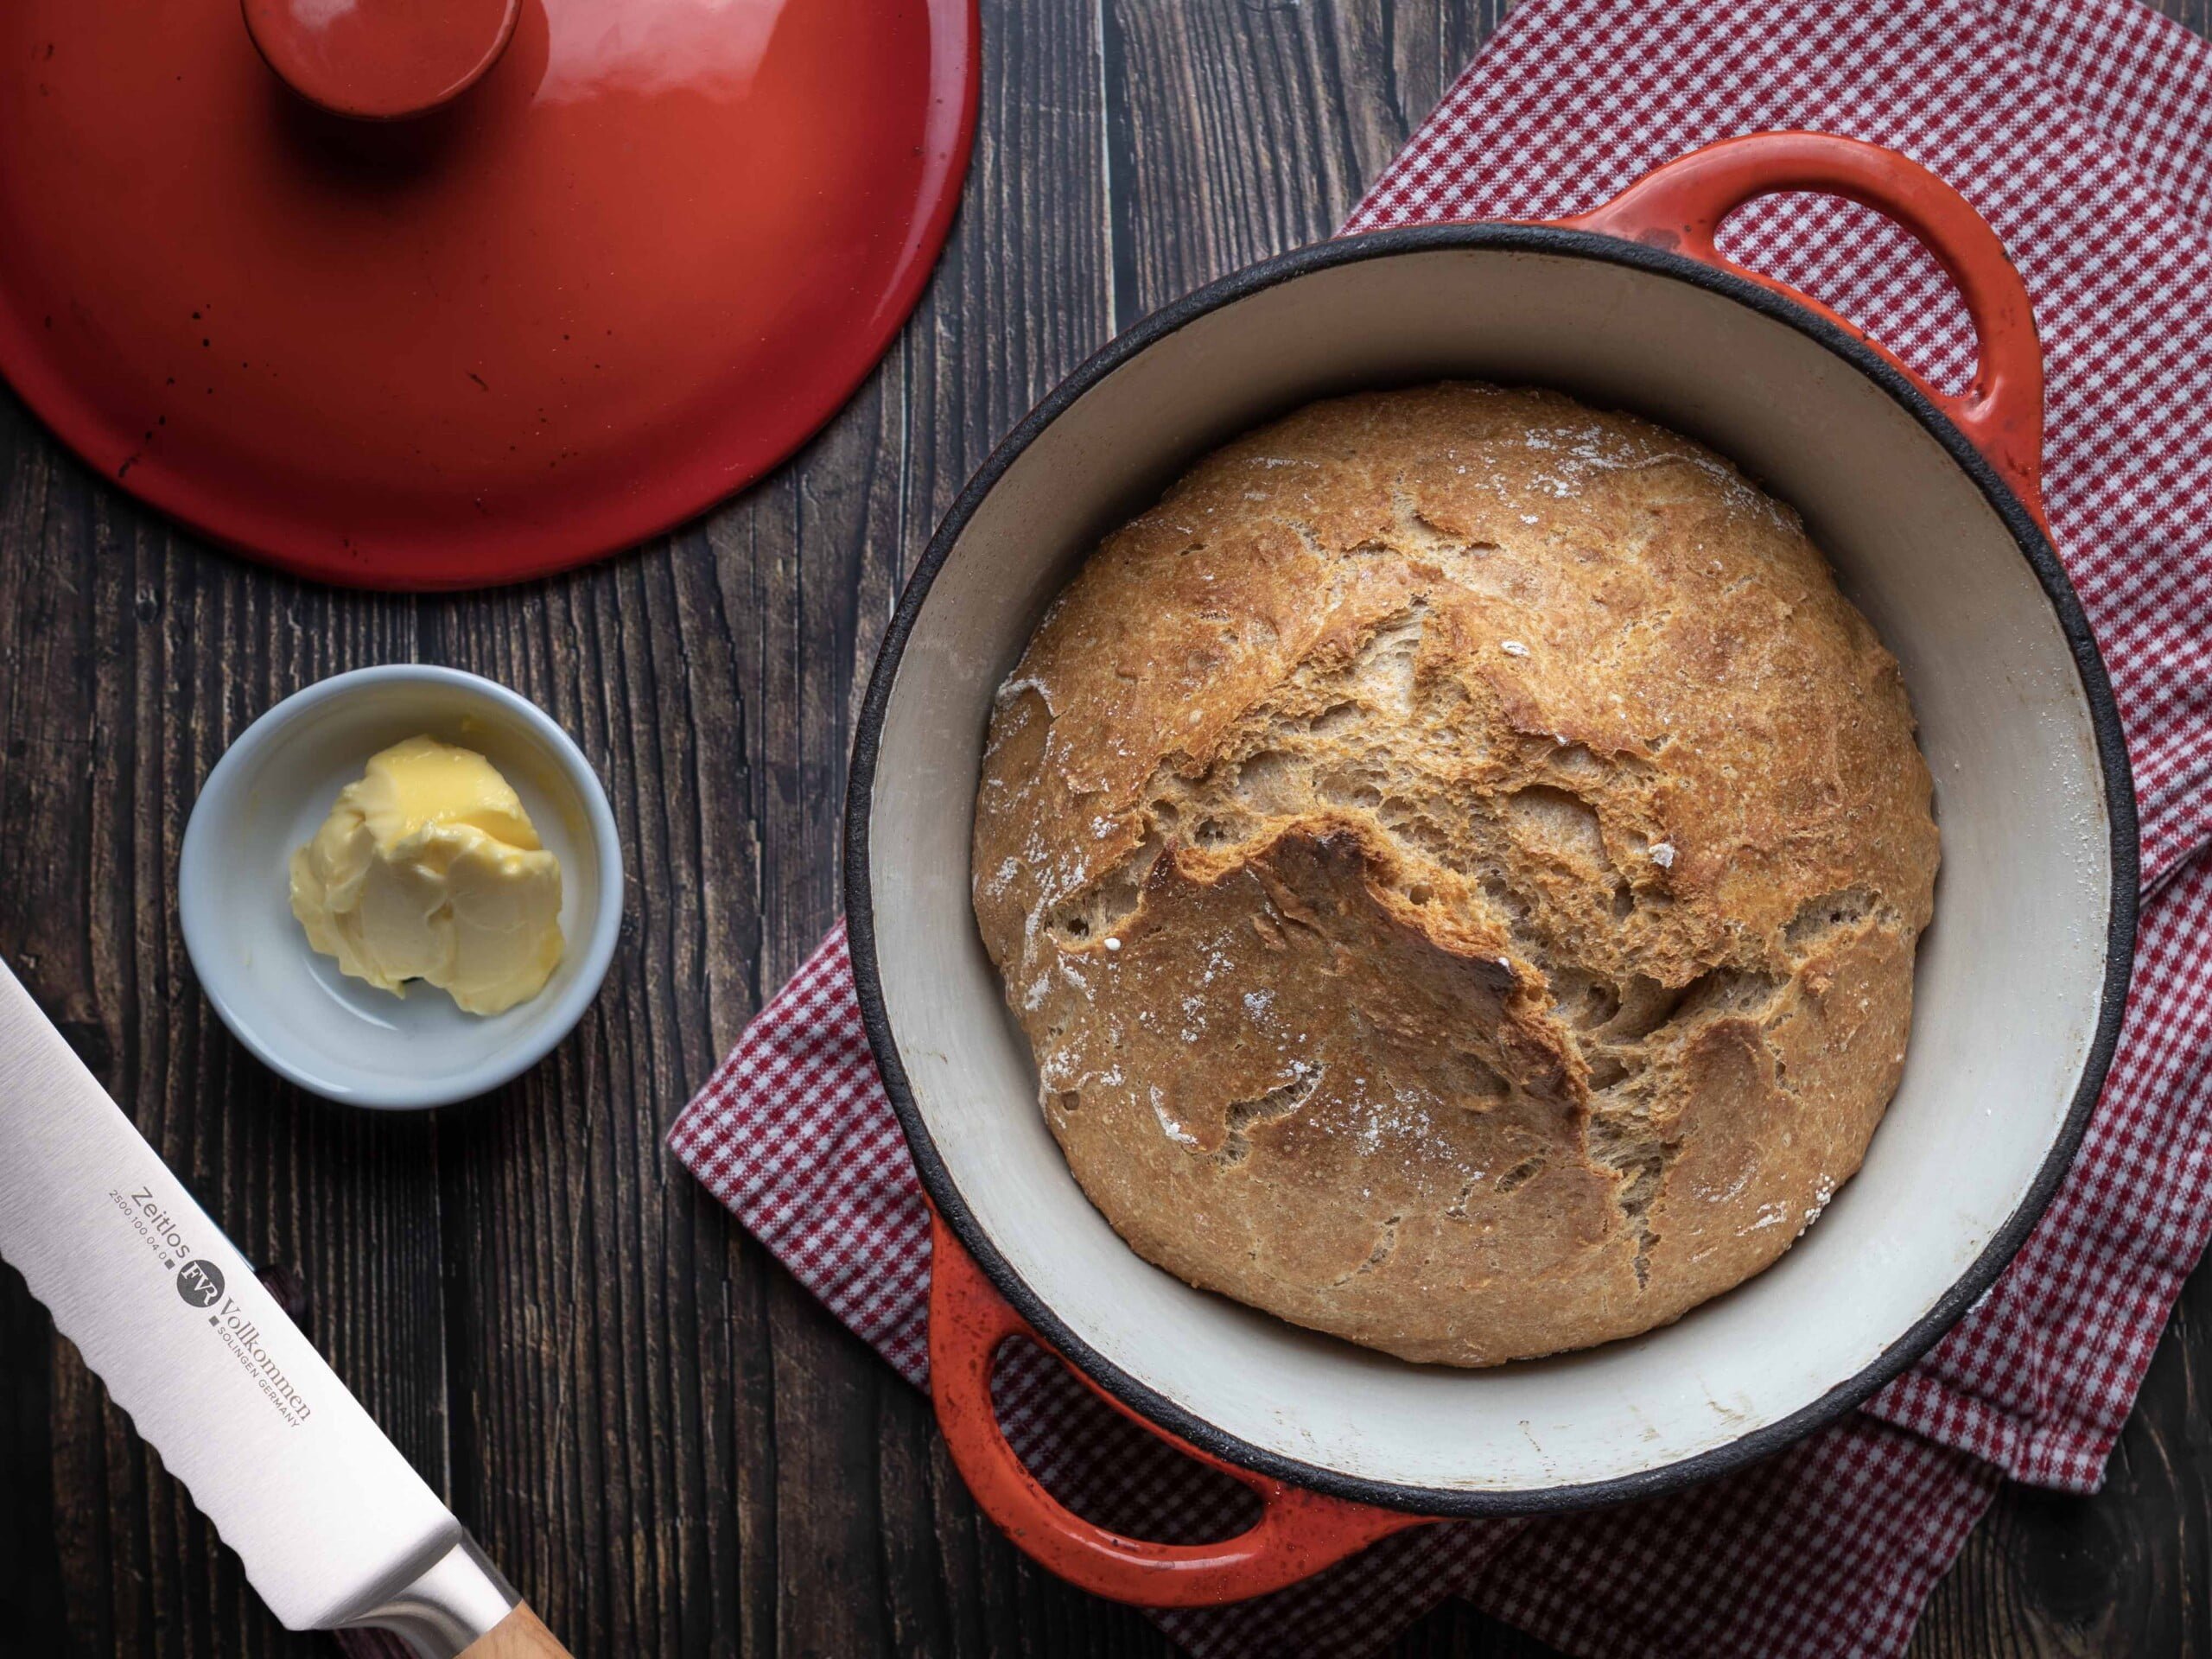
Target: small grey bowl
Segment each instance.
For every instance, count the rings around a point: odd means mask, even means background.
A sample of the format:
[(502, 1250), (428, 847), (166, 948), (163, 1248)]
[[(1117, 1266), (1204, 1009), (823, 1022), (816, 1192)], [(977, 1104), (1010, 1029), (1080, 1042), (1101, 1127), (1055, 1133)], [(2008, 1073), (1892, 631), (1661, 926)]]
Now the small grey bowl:
[[(493, 1090), (534, 1065), (573, 1028), (600, 988), (611, 963), (623, 908), (623, 870), (616, 826), (601, 783), (576, 745), (542, 709), (503, 685), (449, 667), (397, 664), (340, 674), (308, 687), (268, 710), (239, 737), (210, 772), (188, 821), (178, 872), (182, 933), (196, 975), (220, 1018), (242, 1043), (279, 1075), (335, 1102), (385, 1109), (416, 1109), (449, 1103)], [(341, 974), (334, 960), (314, 952), (289, 906), (289, 859), (324, 820), (337, 794), (379, 749), (423, 732), (482, 752), (512, 783), (563, 871), (563, 960), (538, 995), (497, 1016), (476, 1017), (427, 986), (400, 998)]]

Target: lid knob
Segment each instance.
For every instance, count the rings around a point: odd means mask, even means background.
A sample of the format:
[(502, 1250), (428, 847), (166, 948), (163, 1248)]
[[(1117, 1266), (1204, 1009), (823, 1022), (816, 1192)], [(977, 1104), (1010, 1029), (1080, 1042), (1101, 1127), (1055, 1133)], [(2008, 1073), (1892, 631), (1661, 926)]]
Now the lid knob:
[(423, 114), (448, 102), (480, 78), (505, 50), (514, 31), (521, 0), (242, 0), (245, 27), (270, 69), (296, 93), (332, 113), (360, 119), (390, 120)]

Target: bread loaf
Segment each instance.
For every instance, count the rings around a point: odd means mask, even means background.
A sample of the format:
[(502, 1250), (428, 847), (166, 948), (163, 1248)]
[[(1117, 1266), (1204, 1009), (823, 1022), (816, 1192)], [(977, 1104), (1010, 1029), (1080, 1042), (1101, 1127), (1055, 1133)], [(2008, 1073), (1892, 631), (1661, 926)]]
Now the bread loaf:
[(1478, 1366), (1580, 1347), (1655, 1327), (1771, 1264), (1856, 1169), (1898, 1079), (1938, 852), (1929, 782), (1897, 665), (1844, 597), (1796, 515), (1686, 438), (1547, 392), (1453, 384), (1319, 402), (1214, 453), (1096, 551), (1050, 611), (995, 702), (973, 838), (976, 914), (1037, 1061), (1043, 1111), (1085, 1192), (1136, 1251), (1193, 1284), (1409, 1359)]

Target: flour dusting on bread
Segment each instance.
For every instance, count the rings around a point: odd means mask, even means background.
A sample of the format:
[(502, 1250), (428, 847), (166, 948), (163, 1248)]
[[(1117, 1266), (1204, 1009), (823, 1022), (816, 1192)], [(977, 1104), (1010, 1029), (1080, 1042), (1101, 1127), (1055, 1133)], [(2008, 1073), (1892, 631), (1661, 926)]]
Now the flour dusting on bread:
[(1938, 841), (1900, 675), (1790, 512), (1687, 438), (1550, 393), (1453, 384), (1320, 402), (1213, 454), (1096, 552), (1049, 613), (994, 703), (975, 833), (975, 903), (983, 937), (1036, 1054), (1044, 1113), (1085, 1192), (1135, 1249), (1193, 1283), (1406, 1358), (1481, 1366), (1643, 1332), (1770, 1265), (1855, 1170), (1902, 1071), (1916, 937), (1928, 921)]

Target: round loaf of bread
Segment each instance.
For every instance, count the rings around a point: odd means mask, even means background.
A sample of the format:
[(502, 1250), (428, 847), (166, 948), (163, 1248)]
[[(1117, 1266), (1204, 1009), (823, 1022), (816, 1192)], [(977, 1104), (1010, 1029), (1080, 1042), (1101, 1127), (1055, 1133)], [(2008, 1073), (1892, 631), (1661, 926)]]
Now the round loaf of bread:
[(1838, 588), (1797, 518), (1702, 447), (1652, 424), (1541, 391), (1453, 384), (1319, 402), (1204, 459), (1151, 510), (1108, 538), (1050, 611), (995, 702), (975, 822), (973, 892), (982, 937), (1034, 1050), (1045, 1114), (1084, 1192), (1137, 1252), (1195, 1285), (1409, 1359), (1478, 1366), (1583, 1346), (1655, 1327), (1771, 1264), (1856, 1168), (1901, 1074), (1917, 936), (1929, 919), (1938, 836), (1898, 666)]

